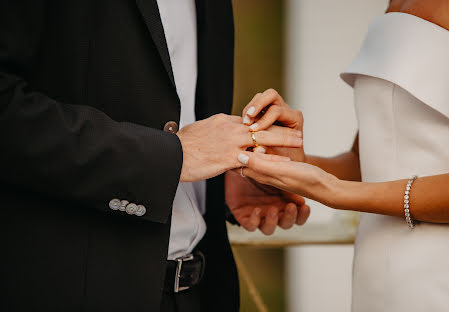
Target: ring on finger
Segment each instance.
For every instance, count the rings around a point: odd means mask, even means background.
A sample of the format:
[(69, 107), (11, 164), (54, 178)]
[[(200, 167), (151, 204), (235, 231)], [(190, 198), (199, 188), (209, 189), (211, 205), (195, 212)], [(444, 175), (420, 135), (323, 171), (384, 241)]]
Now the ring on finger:
[(253, 130), (251, 133), (251, 137), (254, 144), (254, 147), (258, 147), (259, 145), (257, 142), (255, 133)]
[(241, 177), (246, 178), (246, 177), (243, 173), (244, 166), (243, 168), (243, 165), (240, 169), (240, 173)]

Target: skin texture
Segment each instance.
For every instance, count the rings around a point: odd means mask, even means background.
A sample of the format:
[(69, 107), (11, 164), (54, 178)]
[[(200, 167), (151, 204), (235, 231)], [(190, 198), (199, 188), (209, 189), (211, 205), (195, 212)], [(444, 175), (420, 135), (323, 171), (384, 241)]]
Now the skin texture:
[[(243, 152), (250, 160), (246, 163), (241, 163), (247, 167), (243, 171), (244, 175), (264, 184), (268, 185), (318, 201), (330, 207), (338, 209), (359, 211), (399, 217), (404, 217), (403, 198), (407, 179), (381, 183), (370, 183), (360, 182), (360, 166), (358, 150), (358, 135), (350, 151), (332, 158), (325, 158), (313, 156), (306, 156), (302, 147), (282, 153), (282, 149), (278, 149), (277, 152), (281, 151), (280, 155), (288, 155), (291, 160), (287, 161), (283, 158), (270, 157), (259, 153)], [(449, 223), (449, 198), (447, 194), (449, 183), (449, 173), (435, 176), (421, 177), (414, 182), (410, 196), (412, 218), (419, 221), (439, 223)], [(266, 115), (277, 111), (276, 117), (277, 121), (287, 120), (292, 125), (303, 124), (302, 115), (296, 113), (285, 104), (280, 96), (270, 91), (271, 96), (259, 96), (245, 107), (244, 114), (249, 110), (254, 111), (250, 123), (258, 122), (260, 111), (264, 110)], [(260, 123), (257, 131), (262, 131), (267, 124)], [(283, 110), (273, 110), (274, 105), (282, 106)], [(297, 119), (297, 123), (290, 120), (292, 115)], [(305, 162), (294, 161), (299, 159)]]
[(278, 224), (282, 229), (290, 229), (294, 224), (303, 225), (307, 220), (310, 214), (310, 208), (305, 202), (303, 197), (271, 187), (260, 184), (249, 178), (242, 178), (239, 172), (231, 172), (226, 173), (225, 186), (227, 203), (237, 221), (248, 231), (253, 231), (259, 228), (261, 232), (267, 235), (273, 234)]
[[(243, 125), (242, 118), (235, 116), (230, 116), (223, 114), (218, 114), (206, 119), (191, 124), (181, 129), (177, 134), (181, 142), (183, 150), (183, 165), (180, 180), (184, 182), (192, 182), (211, 178), (225, 172), (225, 171), (239, 167), (240, 165), (236, 158), (240, 151), (243, 151), (254, 144), (252, 140), (247, 126)], [(263, 144), (267, 146), (298, 147), (302, 146), (302, 135), (300, 131), (277, 126), (271, 126), (258, 133), (258, 140)]]
[[(210, 178), (231, 169), (237, 168), (241, 166), (237, 159), (237, 155), (254, 144), (248, 130), (248, 126), (243, 124), (242, 118), (235, 116), (230, 116), (222, 114), (218, 114), (207, 119), (196, 122), (183, 128), (177, 133), (183, 148), (183, 165), (180, 181), (191, 182)], [(288, 196), (285, 192), (266, 187), (256, 187), (258, 183), (248, 181), (239, 175), (227, 173), (225, 186), (226, 200), (237, 221), (245, 228), (252, 231), (258, 228), (266, 235), (272, 234), (278, 225), (286, 230), (296, 224), (303, 224), (308, 218), (310, 211), (303, 198), (297, 195)], [(299, 148), (302, 144), (302, 133), (297, 130), (285, 127), (275, 126), (270, 126), (258, 133), (258, 141), (267, 146), (278, 146)], [(249, 201), (245, 194), (252, 194), (252, 201)]]
[(431, 22), (449, 30), (449, 0), (392, 0), (386, 12), (399, 12), (411, 14)]
[[(297, 110), (291, 110), (289, 106), (284, 101), (277, 91), (273, 89), (269, 89), (264, 92), (256, 94), (243, 111), (243, 117), (247, 116), (246, 120), (249, 120), (246, 124), (253, 127), (251, 130), (258, 131), (265, 129), (275, 123), (279, 125), (297, 130), (302, 135), (303, 124), (304, 120), (301, 112)], [(304, 162), (306, 157), (302, 146), (298, 148), (287, 148), (263, 146), (267, 154), (276, 154), (290, 157), (292, 160)], [(254, 107), (254, 111), (250, 114), (248, 114), (248, 110), (250, 107)], [(263, 107), (263, 103), (272, 103), (270, 104)], [(263, 143), (257, 140), (259, 144), (263, 145)], [(256, 122), (257, 127), (253, 128)]]
[[(303, 225), (307, 220), (310, 214), (310, 207), (305, 204), (305, 200), (300, 196), (258, 183), (251, 179), (241, 177), (239, 168), (235, 172), (231, 171), (226, 173), (225, 186), (227, 204), (237, 220), (246, 230), (253, 231), (258, 228), (266, 235), (274, 233), (277, 224), (284, 229), (290, 228), (294, 225)], [(298, 111), (293, 112), (295, 116), (290, 116), (284, 112), (291, 112), (290, 108), (285, 104), (283, 100), (276, 101), (279, 95), (275, 90), (271, 89), (263, 93), (257, 94), (245, 109), (243, 116), (248, 116), (244, 120), (246, 125), (253, 125), (255, 118), (250, 117), (245, 114), (248, 108), (259, 98), (263, 98), (265, 103), (271, 101), (275, 102), (279, 105), (274, 105), (268, 108), (265, 114), (258, 112), (254, 114), (258, 116), (258, 123), (265, 129), (275, 123), (279, 124), (285, 127), (297, 130), (299, 135), (303, 134), (298, 130), (302, 128), (302, 113)], [(298, 154), (298, 150), (302, 151), (302, 147), (293, 148), (271, 147), (263, 144), (258, 131), (256, 136), (257, 142), (263, 146), (253, 150), (260, 152), (262, 148), (266, 153), (275, 154), (281, 154), (288, 157), (293, 157), (298, 161), (303, 161), (305, 157), (304, 153)]]
[[(286, 162), (262, 159), (257, 153), (246, 152), (250, 158), (244, 174), (261, 183), (269, 185), (313, 199), (333, 208), (345, 210), (351, 210), (400, 217), (404, 217), (403, 198), (406, 184), (408, 180), (401, 180), (379, 183), (373, 183), (355, 182), (342, 180), (316, 166), (304, 163), (290, 161)], [(447, 195), (447, 189), (449, 185), (449, 174), (422, 177), (414, 182), (410, 196), (412, 218), (419, 221), (438, 223), (449, 223), (449, 199)]]
[[(274, 168), (270, 175), (265, 175), (245, 169), (245, 174), (259, 178), (259, 181), (315, 199), (335, 208), (362, 211), (403, 217), (402, 196), (406, 181), (398, 181), (375, 184), (349, 182), (361, 180), (357, 135), (350, 151), (335, 157), (327, 158), (306, 155), (302, 147), (294, 149), (263, 146), (266, 153), (287, 156), (296, 162), (305, 162), (312, 166), (304, 168), (296, 166), (290, 167), (285, 163)], [(251, 185), (251, 180), (245, 180), (237, 175), (229, 176), (236, 181), (234, 185), (242, 184), (240, 189), (232, 191), (233, 195), (227, 195), (228, 203), (235, 214), (239, 217), (245, 228), (252, 230), (257, 226), (267, 235), (274, 231), (276, 220), (286, 216), (290, 216), (289, 221), (279, 221), (280, 225), (291, 224), (294, 216), (293, 209), (286, 205), (285, 196), (276, 197), (277, 208), (280, 213), (276, 216), (270, 214), (270, 208), (261, 209), (262, 218), (257, 216), (259, 209), (254, 207), (270, 207), (267, 203), (273, 200), (267, 192), (256, 193)], [(243, 115), (246, 124), (251, 125), (257, 122), (259, 126), (253, 130), (260, 131), (275, 123), (298, 130), (302, 130), (304, 120), (301, 112), (291, 110), (275, 90), (270, 89), (262, 93), (257, 94), (244, 110)], [(449, 222), (448, 210), (449, 204), (444, 198), (446, 187), (449, 183), (447, 174), (438, 177), (421, 178), (415, 181), (413, 188), (414, 192), (411, 198), (413, 202), (413, 217), (418, 220), (433, 222)], [(400, 12), (415, 15), (449, 30), (449, 0), (392, 0), (387, 12)], [(308, 206), (301, 206), (301, 201), (295, 203), (301, 213), (297, 214), (297, 223), (305, 222), (310, 212)], [(288, 176), (297, 171), (301, 173), (307, 172), (312, 176), (302, 176), (306, 181), (299, 180), (299, 175), (294, 177)], [(286, 170), (284, 179), (291, 179), (286, 181), (280, 181), (273, 178), (280, 177), (280, 171), (284, 166)], [(245, 199), (241, 198), (246, 192), (255, 205), (247, 205)], [(255, 107), (254, 113), (250, 116), (246, 114), (250, 107)], [(249, 163), (250, 167), (254, 165), (253, 158), (261, 155), (252, 155)], [(292, 211), (283, 215), (282, 208), (284, 206)], [(304, 184), (294, 187), (294, 183), (299, 181)], [(309, 185), (315, 186), (312, 188), (300, 188)], [(290, 188), (286, 185), (291, 181)]]

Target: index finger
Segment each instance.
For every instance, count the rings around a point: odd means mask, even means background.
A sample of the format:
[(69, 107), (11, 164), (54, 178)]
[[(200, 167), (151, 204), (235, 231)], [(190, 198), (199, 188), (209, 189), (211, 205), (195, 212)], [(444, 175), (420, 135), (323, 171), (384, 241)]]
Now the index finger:
[(266, 106), (274, 104), (274, 105), (287, 106), (287, 105), (277, 91), (273, 89), (269, 89), (261, 93), (257, 93), (254, 97), (246, 107), (243, 111), (243, 118), (247, 115), (252, 118), (257, 116)]

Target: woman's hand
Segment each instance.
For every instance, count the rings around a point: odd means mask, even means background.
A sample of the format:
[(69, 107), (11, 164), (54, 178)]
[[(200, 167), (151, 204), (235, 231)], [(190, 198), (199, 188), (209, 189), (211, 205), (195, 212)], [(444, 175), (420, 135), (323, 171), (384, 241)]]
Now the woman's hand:
[(238, 159), (246, 168), (243, 169), (243, 174), (248, 177), (253, 179), (260, 183), (270, 185), (283, 190), (294, 193), (320, 202), (326, 204), (331, 200), (339, 180), (334, 176), (315, 166), (300, 162), (291, 161), (286, 158), (273, 155), (267, 155), (251, 152), (244, 152), (239, 155)]
[[(243, 111), (243, 123), (250, 126), (250, 131), (261, 131), (266, 129), (275, 124), (301, 131), (303, 130), (303, 116), (300, 111), (291, 109), (288, 105), (282, 98), (276, 90), (269, 89), (264, 92), (256, 94)], [(261, 146), (253, 150), (257, 152), (286, 156), (295, 161), (305, 162), (305, 155), (303, 147), (299, 148), (282, 148)]]

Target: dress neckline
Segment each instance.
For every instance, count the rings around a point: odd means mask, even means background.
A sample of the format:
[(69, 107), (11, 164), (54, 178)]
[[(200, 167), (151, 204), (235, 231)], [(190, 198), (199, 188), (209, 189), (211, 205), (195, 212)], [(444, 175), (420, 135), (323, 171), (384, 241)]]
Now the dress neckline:
[(370, 26), (365, 39), (357, 56), (347, 69), (341, 74), (341, 78), (353, 88), (357, 75), (365, 75), (383, 79), (398, 85), (426, 104), (449, 118), (449, 31), (438, 25), (411, 14), (396, 12), (391, 12), (376, 18)]

